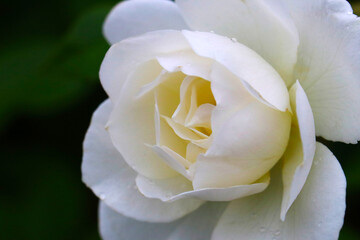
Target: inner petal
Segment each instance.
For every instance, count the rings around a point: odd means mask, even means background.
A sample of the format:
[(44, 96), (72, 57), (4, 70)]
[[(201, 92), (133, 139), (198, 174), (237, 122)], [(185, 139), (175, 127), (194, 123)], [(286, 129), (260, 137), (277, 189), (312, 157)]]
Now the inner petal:
[(180, 100), (178, 105), (172, 116), (172, 119), (176, 122), (182, 124), (184, 124), (187, 116), (187, 114), (190, 108), (191, 102), (190, 103), (191, 97), (191, 87), (196, 78), (188, 76), (184, 80), (181, 84), (180, 89)]
[(160, 84), (158, 84), (154, 90), (154, 93), (156, 96), (160, 114), (169, 117), (171, 117), (176, 109), (179, 103), (180, 99), (180, 87), (185, 77), (185, 75), (180, 72), (175, 72), (177, 73), (170, 73), (166, 74), (166, 79), (162, 80)]
[(159, 146), (166, 146), (181, 156), (184, 157), (186, 156), (186, 151), (187, 143), (177, 135), (175, 133), (171, 127), (167, 124), (165, 119), (161, 117), (158, 108), (158, 101), (156, 98), (155, 103), (155, 118), (156, 140), (156, 145)]
[(197, 134), (197, 133), (188, 128), (181, 124), (177, 123), (171, 119), (164, 116), (163, 117), (165, 120), (178, 136), (183, 139), (188, 141), (192, 141), (201, 140), (205, 138), (204, 135)]
[(211, 90), (211, 85), (209, 81), (199, 78), (186, 78), (182, 84), (181, 89), (181, 94), (179, 106), (172, 117), (174, 121), (178, 123), (183, 125), (201, 136), (210, 136), (212, 132), (211, 127), (211, 114), (214, 106), (216, 105), (214, 97)]
[(193, 171), (195, 163), (199, 154), (205, 154), (212, 141), (211, 118), (212, 112), (216, 105), (216, 102), (211, 89), (211, 85), (209, 81), (196, 76), (187, 76), (180, 72), (169, 72), (164, 68), (156, 79), (149, 83), (143, 86), (136, 97), (140, 98), (152, 92), (154, 94), (155, 102), (154, 115), (155, 119), (156, 145), (151, 147), (156, 153), (162, 157), (167, 164), (182, 175), (190, 176), (187, 171)]

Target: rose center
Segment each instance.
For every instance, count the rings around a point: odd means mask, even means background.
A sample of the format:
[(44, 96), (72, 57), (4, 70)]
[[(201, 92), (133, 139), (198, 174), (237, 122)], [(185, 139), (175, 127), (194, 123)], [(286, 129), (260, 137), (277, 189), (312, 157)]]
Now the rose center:
[(156, 144), (164, 149), (187, 169), (196, 161), (198, 154), (206, 152), (210, 145), (212, 132), (211, 123), (211, 118), (212, 112), (216, 105), (215, 99), (211, 90), (211, 85), (209, 81), (198, 77), (188, 76), (180, 72), (171, 73), (163, 70), (157, 79), (143, 87), (140, 91), (140, 95), (150, 89), (154, 91), (155, 103), (155, 116)]

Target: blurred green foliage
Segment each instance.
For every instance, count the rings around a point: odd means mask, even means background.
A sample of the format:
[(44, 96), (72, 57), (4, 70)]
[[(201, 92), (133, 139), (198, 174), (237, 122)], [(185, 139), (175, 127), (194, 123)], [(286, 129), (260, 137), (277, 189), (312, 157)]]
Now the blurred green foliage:
[(39, 114), (52, 112), (55, 113), (67, 107), (76, 101), (80, 100), (89, 94), (89, 90), (99, 83), (97, 75), (101, 60), (109, 46), (103, 38), (101, 28), (104, 19), (111, 6), (99, 6), (88, 8), (77, 17), (66, 32), (56, 38), (52, 36), (27, 36), (24, 38), (17, 39), (3, 49), (0, 58), (0, 73), (1, 79), (0, 84), (1, 94), (3, 98), (0, 104), (0, 112), (2, 121), (7, 120), (14, 112), (26, 112), (32, 114)]
[(102, 35), (102, 25), (106, 15), (117, 1), (87, 1), (79, 0), (50, 2), (37, 0), (30, 3), (28, 1), (6, 2), (0, 9), (1, 21), (0, 25), (4, 31), (0, 40), (0, 133), (2, 165), (0, 169), (1, 192), (0, 197), (0, 239), (39, 239), (99, 239), (97, 225), (97, 200), (81, 181), (80, 169), (82, 150), (82, 141), (92, 113), (99, 103), (106, 98), (99, 84), (98, 71), (103, 57), (109, 47)]
[[(114, 0), (84, 0), (50, 1), (40, 0), (28, 1), (3, 1), (0, 10), (2, 36), (0, 40), (0, 144), (1, 148), (0, 155), (1, 162), (0, 173), (0, 239), (12, 240), (85, 239), (93, 240), (99, 239), (97, 225), (97, 198), (82, 184), (80, 171), (82, 148), (82, 141), (93, 111), (106, 96), (99, 85), (98, 72), (103, 57), (109, 47), (102, 35), (102, 25), (107, 12), (118, 2)], [(326, 142), (342, 164), (348, 181), (347, 202), (347, 209), (344, 228), (341, 234), (340, 240), (349, 240), (360, 239), (357, 216), (360, 212), (357, 200), (360, 196), (360, 145), (350, 145)], [(356, 13), (360, 13), (360, 3), (352, 1)]]

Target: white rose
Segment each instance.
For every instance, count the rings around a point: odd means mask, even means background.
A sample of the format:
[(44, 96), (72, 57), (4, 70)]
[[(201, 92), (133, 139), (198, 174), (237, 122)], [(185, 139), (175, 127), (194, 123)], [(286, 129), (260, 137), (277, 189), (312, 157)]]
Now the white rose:
[(330, 140), (356, 143), (360, 138), (360, 108), (353, 105), (360, 102), (359, 62), (360, 56), (358, 42), (360, 38), (359, 22), (348, 3), (343, 0), (222, 0), (178, 0), (174, 3), (166, 0), (132, 0), (120, 4), (113, 9), (105, 22), (104, 32), (112, 46), (105, 57), (100, 70), (101, 82), (109, 97), (95, 112), (84, 142), (83, 180), (100, 199), (100, 233), (105, 240), (143, 240), (178, 240), (283, 239), (336, 240), (343, 223), (346, 181), (342, 170), (334, 155), (321, 143), (316, 143), (316, 135)]

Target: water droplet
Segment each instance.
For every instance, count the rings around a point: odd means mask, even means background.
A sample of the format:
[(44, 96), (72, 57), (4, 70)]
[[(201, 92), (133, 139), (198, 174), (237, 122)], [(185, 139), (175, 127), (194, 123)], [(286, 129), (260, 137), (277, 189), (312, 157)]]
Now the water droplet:
[(279, 231), (281, 230), (277, 230), (275, 233), (276, 236), (279, 236), (281, 232)]
[(233, 42), (237, 42), (237, 39), (235, 38), (231, 38), (232, 43)]
[(266, 228), (265, 227), (261, 227), (260, 230), (260, 232), (265, 232)]
[(214, 33), (213, 29), (212, 31), (211, 29), (210, 33)]

